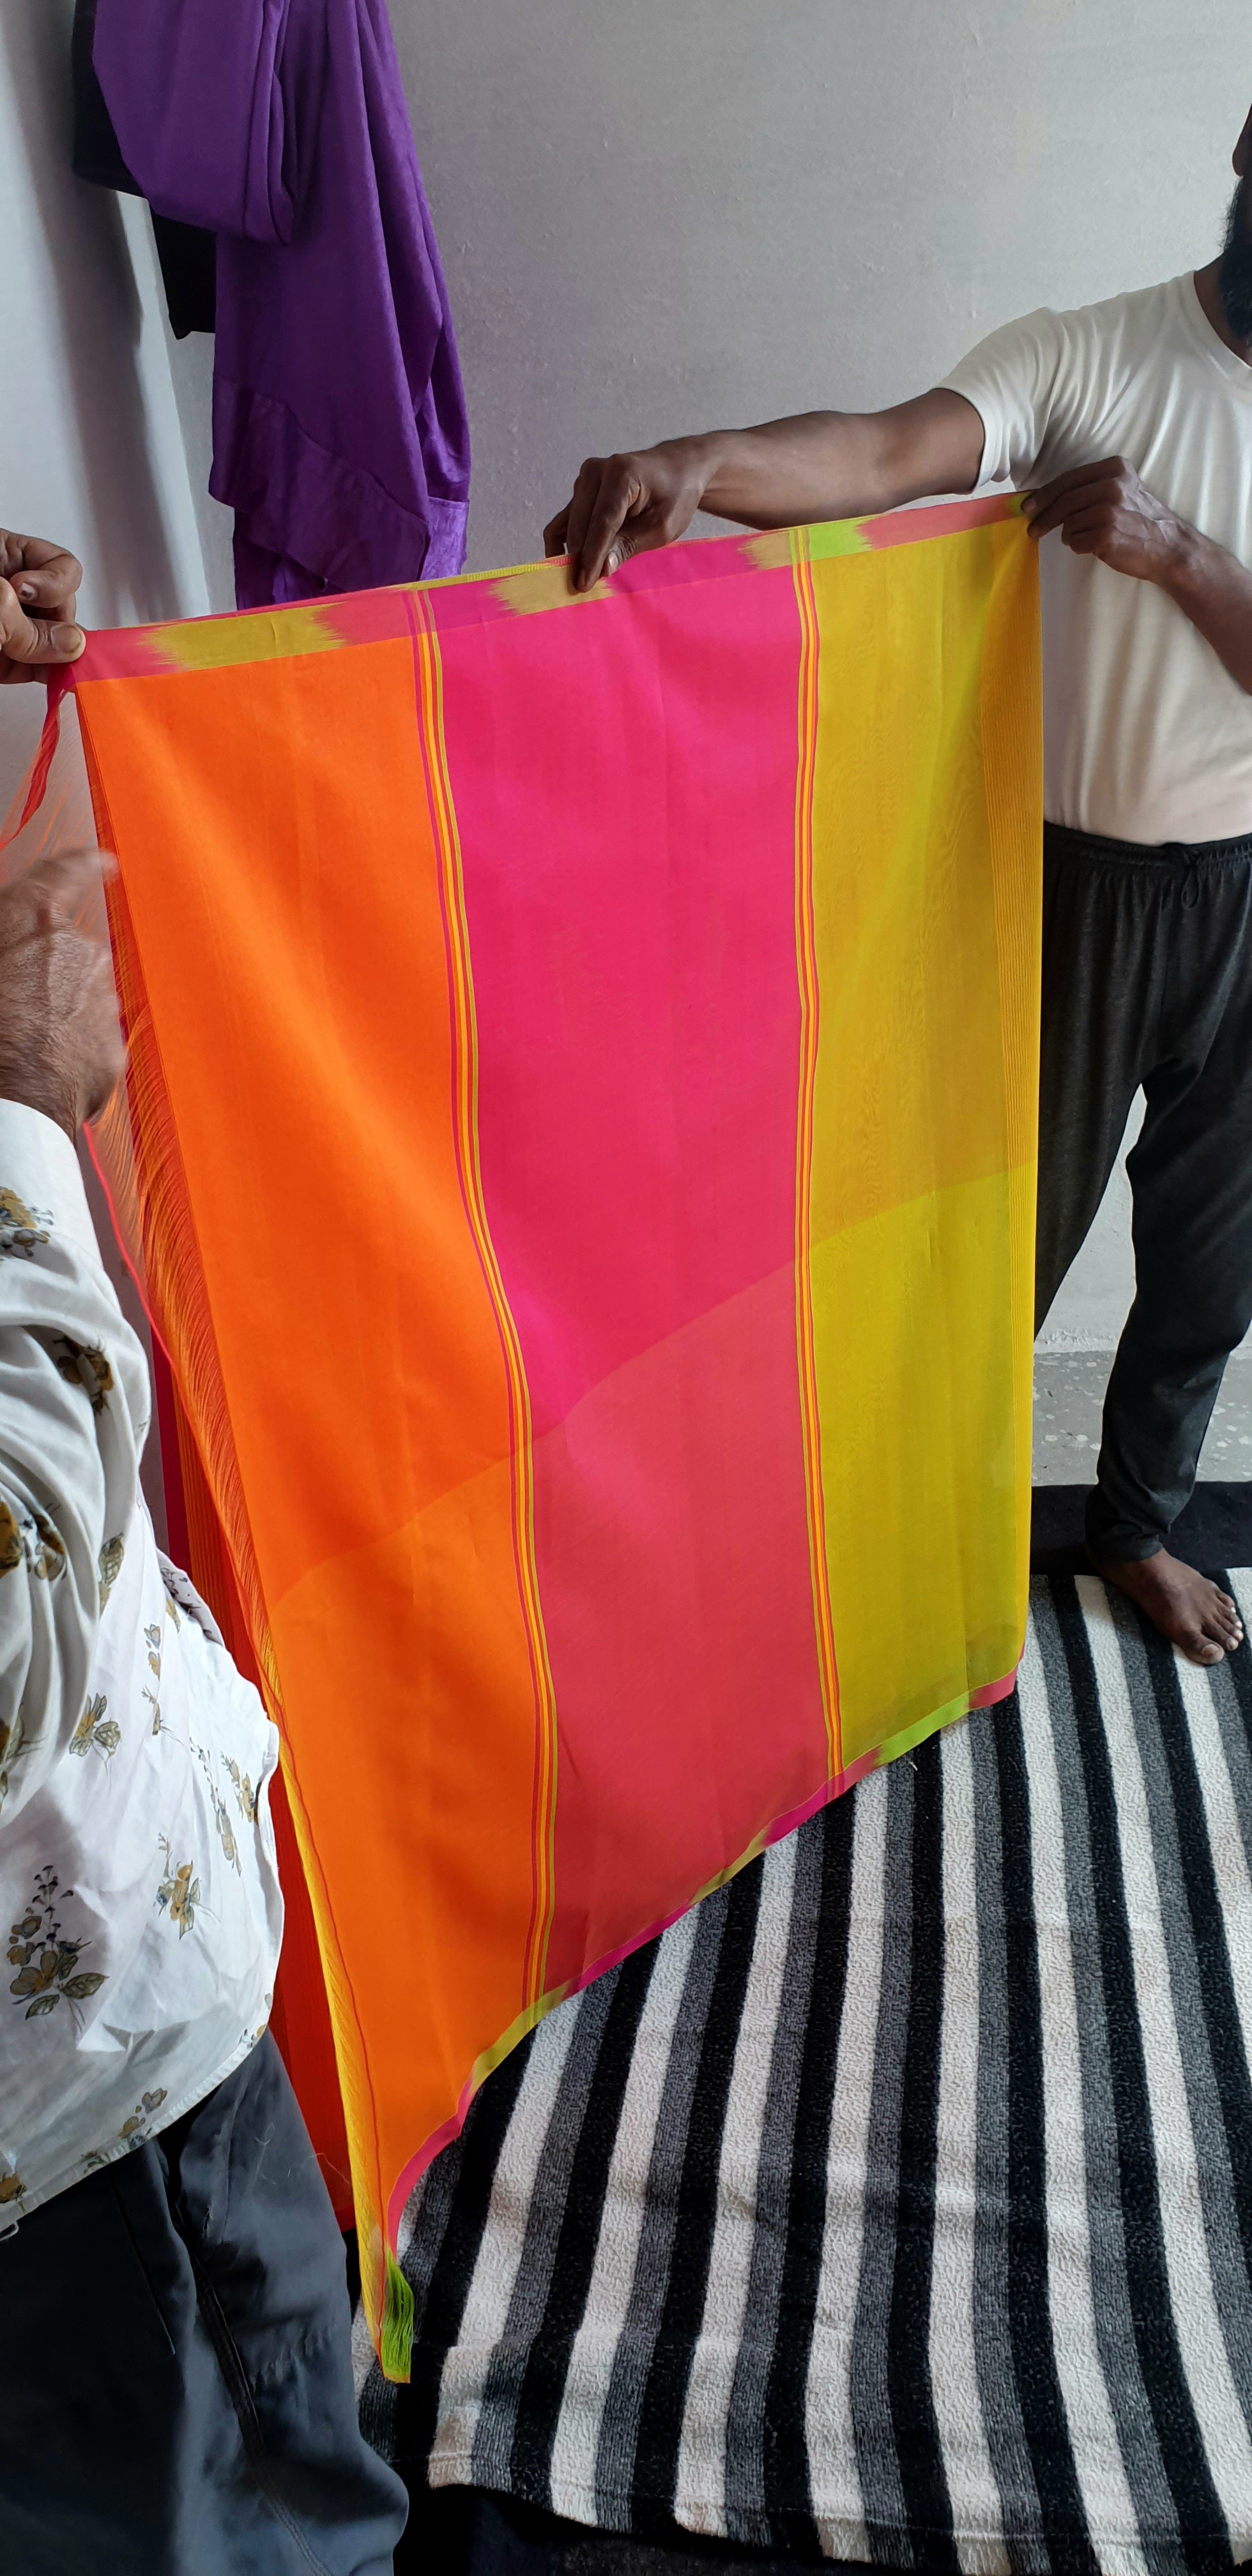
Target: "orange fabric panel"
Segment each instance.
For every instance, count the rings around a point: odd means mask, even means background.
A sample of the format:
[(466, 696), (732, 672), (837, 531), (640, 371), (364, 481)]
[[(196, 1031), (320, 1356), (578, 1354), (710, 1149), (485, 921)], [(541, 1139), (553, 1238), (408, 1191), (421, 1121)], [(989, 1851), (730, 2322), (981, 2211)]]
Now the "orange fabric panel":
[[(535, 1692), (514, 1561), (508, 1395), (496, 1318), (465, 1212), (451, 1113), (453, 1077), (444, 930), (407, 638), (301, 657), (196, 678), (154, 676), (126, 694), (124, 742), (110, 732), (120, 683), (85, 692), (81, 710), (96, 763), (109, 775), (109, 815), (143, 968), (147, 1037), (178, 1106), (184, 1211), (199, 1251), (204, 1317), (157, 1314), (182, 1375), (193, 1336), (221, 1370), (220, 1458), (234, 1457), (270, 1618), (267, 1663), (294, 1711), (285, 1754), (298, 1832), (304, 1808), (318, 1814), (317, 1861), (301, 1840), (333, 1989), (349, 2129), (383, 2207), (394, 2175), (455, 2100), (487, 2030), (516, 2020), (530, 1907)], [(412, 1995), (427, 1980), (444, 1997), (443, 2068), (405, 2052)], [(394, 1799), (381, 1814), (354, 1753), (366, 1732), (385, 1739)], [(385, 2068), (395, 2136), (379, 2137), (366, 2068)], [(413, 1176), (405, 1200), (353, 1185), (371, 1167)], [(415, 1614), (432, 1632), (422, 1681), (405, 1664)], [(468, 1934), (432, 1973), (449, 1905)], [(475, 1759), (460, 1759), (465, 1710), (475, 1711)], [(166, 868), (177, 873), (179, 906), (162, 901)], [(372, 1964), (348, 1986), (343, 1953)], [(407, 1820), (417, 1809), (427, 1825), (420, 1854)], [(292, 1131), (293, 1064), (305, 1122)], [(302, 743), (315, 789), (300, 795)], [(205, 1462), (217, 1493), (211, 1428)]]

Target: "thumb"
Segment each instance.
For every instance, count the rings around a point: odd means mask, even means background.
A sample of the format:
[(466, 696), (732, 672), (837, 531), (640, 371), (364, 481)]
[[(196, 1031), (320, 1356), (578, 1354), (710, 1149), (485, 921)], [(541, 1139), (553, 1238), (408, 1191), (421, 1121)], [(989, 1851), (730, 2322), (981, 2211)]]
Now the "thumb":
[(85, 648), (85, 634), (77, 624), (29, 616), (23, 608), (11, 583), (0, 579), (0, 651), (12, 661), (28, 665), (66, 664), (76, 660)]

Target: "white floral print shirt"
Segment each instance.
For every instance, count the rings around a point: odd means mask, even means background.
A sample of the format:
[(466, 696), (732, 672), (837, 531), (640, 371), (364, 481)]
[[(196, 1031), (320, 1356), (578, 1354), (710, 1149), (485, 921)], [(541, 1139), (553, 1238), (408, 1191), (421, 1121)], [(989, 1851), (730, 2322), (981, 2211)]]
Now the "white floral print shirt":
[(0, 1100), (0, 1933), (8, 1958), (0, 1978), (0, 2234), (48, 2198), (156, 2133), (204, 2098), (256, 2044), (269, 2014), (283, 1922), (267, 1797), (278, 1741), (255, 1690), (240, 1677), (191, 1584), (159, 1555), (137, 1474), (151, 1406), (146, 1362), (103, 1270), (72, 1144), (50, 1120), (25, 1107)]

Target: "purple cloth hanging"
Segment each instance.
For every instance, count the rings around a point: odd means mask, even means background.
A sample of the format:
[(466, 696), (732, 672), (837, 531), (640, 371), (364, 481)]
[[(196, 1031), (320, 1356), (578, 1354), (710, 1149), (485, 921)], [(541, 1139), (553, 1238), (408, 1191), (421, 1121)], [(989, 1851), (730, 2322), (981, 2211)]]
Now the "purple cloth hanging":
[(217, 307), (211, 493), (234, 510), (236, 590), (240, 607), (459, 572), (464, 561), (469, 479), (468, 423), (447, 294), (402, 88), (386, 0), (98, 0), (93, 61), (126, 164), (155, 211), (217, 233)]

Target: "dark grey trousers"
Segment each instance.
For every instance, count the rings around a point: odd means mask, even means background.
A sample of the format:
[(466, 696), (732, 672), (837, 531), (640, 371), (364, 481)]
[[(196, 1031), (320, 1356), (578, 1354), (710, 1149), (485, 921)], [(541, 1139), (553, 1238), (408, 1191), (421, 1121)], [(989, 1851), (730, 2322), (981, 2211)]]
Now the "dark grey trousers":
[(1227, 1359), (1252, 1324), (1252, 837), (1216, 844), (1143, 847), (1048, 826), (1045, 831), (1037, 1326), (1041, 1324), (1095, 1217), (1138, 1089), (1146, 1094), (1146, 1120), (1127, 1164), (1132, 1188), (1136, 1291), (1107, 1388), (1097, 1482), (1086, 1513), (1088, 1546), (1104, 1562), (1154, 1554), (1191, 1494), (1200, 1450)]
[(343, 2241), (276, 2046), (268, 2036), (203, 2103), (154, 2140), (53, 2198), (0, 2243), (0, 2568), (5, 2576), (389, 2576), (406, 2512), (404, 2487), (359, 2435), (354, 2399)]

